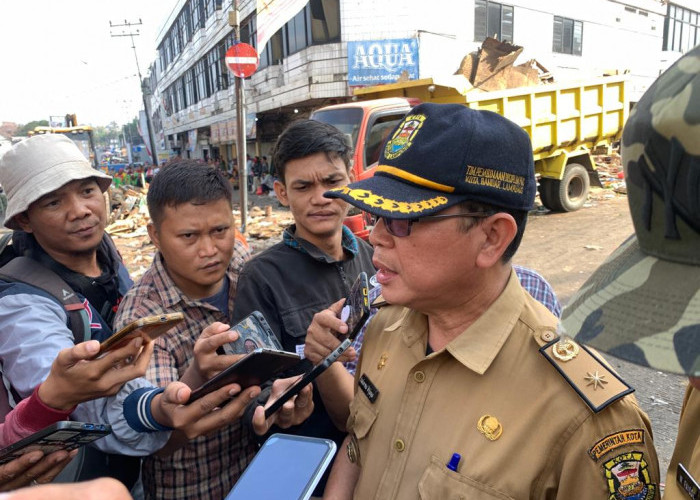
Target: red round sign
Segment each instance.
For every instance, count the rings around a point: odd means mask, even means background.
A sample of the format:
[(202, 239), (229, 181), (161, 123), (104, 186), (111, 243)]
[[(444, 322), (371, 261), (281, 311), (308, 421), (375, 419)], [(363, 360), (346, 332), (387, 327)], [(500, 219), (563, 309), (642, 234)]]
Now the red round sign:
[(244, 43), (237, 43), (228, 49), (225, 56), (225, 62), (234, 75), (241, 78), (249, 77), (255, 72), (259, 64), (259, 58), (255, 48), (248, 44)]

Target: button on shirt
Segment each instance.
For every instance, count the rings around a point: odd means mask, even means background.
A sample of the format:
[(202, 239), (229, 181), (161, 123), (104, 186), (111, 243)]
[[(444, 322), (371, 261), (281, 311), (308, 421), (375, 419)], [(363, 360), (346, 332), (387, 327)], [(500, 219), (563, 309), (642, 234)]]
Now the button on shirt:
[[(352, 441), (347, 451), (362, 468), (355, 492), (355, 499), (435, 499), (456, 498), (479, 499), (606, 499), (610, 497), (608, 477), (626, 465), (649, 480), (640, 486), (654, 498), (658, 498), (658, 463), (651, 439), (649, 421), (629, 394), (595, 414), (539, 351), (541, 331), (556, 329), (557, 319), (523, 290), (513, 272), (503, 293), (477, 321), (441, 350), (426, 355), (428, 331), (427, 316), (395, 305), (382, 308), (369, 326), (357, 372), (355, 398), (351, 404), (348, 425)], [(373, 404), (357, 383), (364, 374), (380, 393)], [(628, 440), (606, 442), (605, 437), (626, 430), (639, 430)], [(446, 468), (455, 452), (462, 456), (455, 471)]]

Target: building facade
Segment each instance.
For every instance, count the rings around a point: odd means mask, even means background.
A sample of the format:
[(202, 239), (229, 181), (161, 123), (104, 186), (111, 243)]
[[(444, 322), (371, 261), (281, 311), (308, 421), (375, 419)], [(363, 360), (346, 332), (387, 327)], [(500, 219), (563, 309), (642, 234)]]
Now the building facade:
[[(630, 73), (630, 99), (634, 102), (665, 68), (700, 41), (700, 0), (592, 0), (583, 4), (575, 0), (468, 0), (464, 2), (404, 0), (309, 0), (304, 8), (281, 28), (260, 51), (260, 68), (244, 82), (247, 148), (250, 156), (267, 156), (277, 136), (289, 122), (322, 106), (350, 100), (353, 86), (389, 82), (400, 77), (412, 79), (453, 75), (465, 55), (477, 49), (488, 35), (525, 47), (517, 62), (535, 59), (559, 80), (597, 76), (609, 71)], [(178, 0), (157, 39), (158, 57), (151, 66), (148, 83), (156, 146), (160, 159), (176, 154), (191, 158), (220, 159), (229, 167), (236, 155), (236, 102), (233, 77), (225, 63), (225, 52), (234, 42), (234, 30), (229, 24), (230, 3), (219, 0)], [(256, 0), (239, 0), (240, 40), (256, 46)]]

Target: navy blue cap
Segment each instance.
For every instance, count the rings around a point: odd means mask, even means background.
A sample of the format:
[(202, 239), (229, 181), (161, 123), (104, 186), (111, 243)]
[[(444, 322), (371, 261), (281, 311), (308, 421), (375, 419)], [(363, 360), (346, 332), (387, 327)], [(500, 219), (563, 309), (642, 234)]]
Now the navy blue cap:
[(383, 149), (374, 176), (325, 193), (325, 197), (340, 198), (373, 215), (395, 218), (414, 218), (439, 212), (455, 204), (469, 200), (489, 204), (503, 209), (530, 210), (533, 206), (536, 189), (532, 148), (527, 133), (513, 122), (493, 112), (473, 110), (461, 104), (440, 104), (424, 103), (413, 108), (393, 131)]

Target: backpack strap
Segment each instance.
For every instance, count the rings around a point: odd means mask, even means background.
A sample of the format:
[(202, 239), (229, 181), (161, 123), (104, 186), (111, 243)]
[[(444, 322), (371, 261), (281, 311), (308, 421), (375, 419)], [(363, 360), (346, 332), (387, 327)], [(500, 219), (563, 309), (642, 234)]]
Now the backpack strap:
[(74, 343), (79, 343), (90, 339), (91, 332), (89, 328), (89, 321), (83, 303), (69, 285), (54, 272), (33, 259), (23, 256), (18, 256), (0, 268), (0, 279), (12, 282), (21, 282), (42, 289), (54, 297), (64, 308), (68, 315), (70, 328), (73, 334)]

